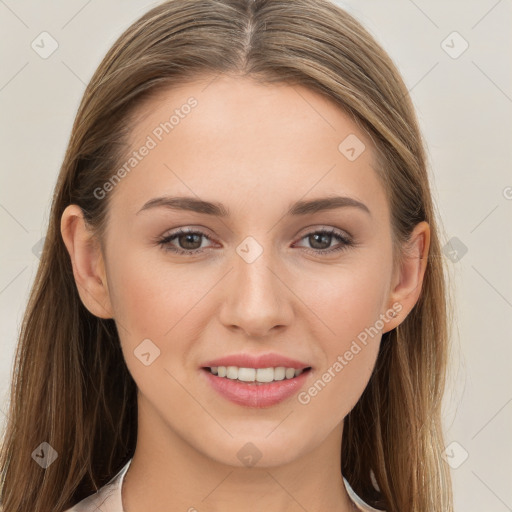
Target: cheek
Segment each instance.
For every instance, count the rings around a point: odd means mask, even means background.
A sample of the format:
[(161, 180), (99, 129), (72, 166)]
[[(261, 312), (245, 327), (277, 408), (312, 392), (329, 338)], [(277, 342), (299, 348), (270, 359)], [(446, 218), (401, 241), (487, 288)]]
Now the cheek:
[(307, 314), (313, 319), (308, 325), (314, 326), (314, 335), (322, 349), (323, 354), (321, 367), (317, 369), (313, 387), (308, 388), (299, 403), (320, 414), (329, 407), (333, 407), (333, 415), (329, 417), (333, 426), (350, 411), (359, 399), (369, 380), (374, 367), (380, 346), (382, 326), (379, 321), (381, 313), (386, 309), (385, 304), (390, 268), (390, 260), (371, 256), (367, 258), (355, 258), (343, 266), (333, 267), (314, 274), (305, 274), (301, 279), (296, 281), (300, 287), (298, 294), (314, 315)]
[(151, 337), (162, 339), (180, 319), (184, 318), (194, 304), (199, 301), (205, 285), (197, 280), (190, 280), (190, 273), (185, 272), (178, 266), (164, 265), (161, 260), (155, 262), (145, 251), (140, 253), (134, 252), (128, 255), (119, 255), (116, 265), (111, 268), (110, 273), (112, 288), (110, 293), (113, 307), (116, 318), (126, 326), (132, 337), (138, 336)]
[(334, 350), (339, 350), (366, 328), (374, 325), (386, 304), (390, 270), (388, 263), (376, 258), (358, 256), (345, 261), (343, 265), (326, 267), (322, 269), (317, 268), (314, 272), (305, 272), (294, 280), (294, 290), (318, 320), (316, 324), (320, 325), (318, 332), (318, 339), (329, 340), (328, 346)]
[[(161, 261), (156, 261), (146, 252), (133, 251), (128, 254), (119, 254), (117, 259), (111, 258), (118, 263), (111, 266), (109, 278), (110, 294), (126, 363), (141, 392), (147, 396), (155, 396), (155, 390), (159, 393), (165, 388), (170, 392), (179, 391), (178, 387), (168, 372), (177, 373), (178, 381), (183, 381), (186, 374), (185, 364), (192, 346), (191, 340), (197, 337), (196, 329), (200, 329), (200, 324), (197, 320), (201, 304), (200, 300), (205, 292), (205, 281), (196, 279), (189, 272), (185, 272), (178, 266), (172, 267)], [(144, 362), (144, 354), (149, 354)]]
[[(169, 263), (159, 254), (154, 257), (146, 251), (134, 251), (124, 255), (119, 254), (118, 263), (111, 270), (110, 280), (112, 284), (111, 296), (113, 308), (127, 365), (141, 389), (154, 387), (158, 389), (162, 381), (169, 381), (167, 370), (178, 376), (180, 381), (190, 377), (190, 370), (196, 370), (194, 364), (198, 357), (193, 353), (212, 314), (207, 292), (214, 289), (219, 279), (218, 272), (211, 270), (192, 270), (193, 264), (178, 265)], [(149, 368), (142, 365), (139, 355), (148, 352), (158, 354), (150, 365), (151, 371), (145, 371)]]

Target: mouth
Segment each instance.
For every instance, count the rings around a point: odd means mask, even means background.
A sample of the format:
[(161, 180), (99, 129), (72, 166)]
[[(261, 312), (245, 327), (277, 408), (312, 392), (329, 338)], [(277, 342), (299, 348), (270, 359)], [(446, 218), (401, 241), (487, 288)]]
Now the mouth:
[(249, 385), (264, 385), (282, 381), (286, 381), (295, 379), (304, 373), (308, 373), (312, 367), (297, 368), (291, 367), (273, 367), (259, 368), (228, 366), (205, 366), (202, 370), (221, 379), (227, 379)]
[(256, 354), (246, 353), (229, 354), (213, 360), (203, 361), (199, 369), (208, 386), (225, 399), (240, 406), (256, 408), (270, 407), (288, 399), (298, 392), (309, 380), (313, 367), (306, 362), (274, 352)]

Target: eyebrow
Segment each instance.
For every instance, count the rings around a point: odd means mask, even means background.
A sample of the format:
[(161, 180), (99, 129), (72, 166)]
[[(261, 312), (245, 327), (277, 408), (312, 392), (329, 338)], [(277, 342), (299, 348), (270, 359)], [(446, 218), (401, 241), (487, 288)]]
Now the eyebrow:
[[(187, 197), (183, 196), (179, 197), (164, 196), (151, 199), (144, 204), (137, 214), (143, 211), (158, 207), (164, 207), (169, 209), (190, 211), (202, 214), (210, 215), (223, 218), (230, 217), (230, 211), (222, 203), (205, 201), (194, 197)], [(371, 216), (369, 208), (363, 203), (353, 198), (345, 196), (331, 196), (305, 201), (298, 201), (292, 204), (285, 215), (292, 216), (301, 216), (334, 209), (350, 207), (356, 208), (367, 213)]]

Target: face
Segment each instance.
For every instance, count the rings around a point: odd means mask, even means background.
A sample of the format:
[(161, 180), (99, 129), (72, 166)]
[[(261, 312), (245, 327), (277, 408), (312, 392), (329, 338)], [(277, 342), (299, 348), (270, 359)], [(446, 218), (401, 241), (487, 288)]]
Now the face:
[[(103, 254), (109, 301), (118, 327), (125, 360), (139, 390), (139, 407), (147, 416), (146, 428), (171, 432), (211, 459), (231, 465), (242, 465), (240, 450), (256, 450), (265, 466), (284, 464), (319, 447), (334, 432), (341, 434), (342, 421), (360, 398), (374, 367), (382, 334), (391, 328), (392, 253), (390, 215), (385, 192), (377, 177), (371, 141), (345, 113), (320, 95), (298, 86), (261, 85), (244, 78), (221, 76), (160, 93), (142, 106), (132, 133), (124, 172), (96, 193), (101, 201), (108, 195), (109, 215)], [(213, 375), (206, 367), (219, 358), (241, 355), (258, 356), (270, 354), (295, 361), (261, 360), (262, 366), (308, 368), (296, 377), (271, 384), (243, 383)], [(326, 208), (299, 206), (303, 203), (338, 196), (348, 198)], [(168, 198), (191, 198), (184, 209)], [(197, 208), (197, 200), (216, 204), (217, 208), (206, 205)], [(247, 379), (259, 373), (248, 368)], [(249, 367), (251, 362), (243, 362), (231, 366)]]

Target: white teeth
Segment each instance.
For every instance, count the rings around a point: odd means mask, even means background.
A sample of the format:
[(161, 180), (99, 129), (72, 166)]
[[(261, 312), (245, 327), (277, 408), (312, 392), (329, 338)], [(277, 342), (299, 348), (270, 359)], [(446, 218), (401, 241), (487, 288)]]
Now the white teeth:
[(235, 371), (236, 377), (234, 378), (237, 378), (242, 381), (247, 382), (253, 382), (256, 380), (257, 370), (253, 368), (240, 368), (236, 369), (235, 367)]
[(228, 366), (226, 370), (226, 377), (230, 379), (237, 379), (238, 377), (238, 371), (237, 367), (232, 366)]
[(219, 366), (217, 367), (211, 367), (210, 370), (212, 374), (235, 380), (237, 379), (244, 382), (257, 382), (266, 383), (274, 381), (278, 381), (286, 379), (290, 379), (299, 375), (303, 372), (303, 369), (298, 369), (281, 367), (255, 368), (241, 368), (234, 366)]
[(279, 380), (283, 380), (285, 379), (286, 369), (285, 367), (276, 367), (278, 368), (274, 368), (274, 380), (279, 381)]

